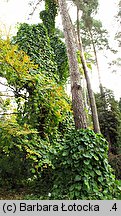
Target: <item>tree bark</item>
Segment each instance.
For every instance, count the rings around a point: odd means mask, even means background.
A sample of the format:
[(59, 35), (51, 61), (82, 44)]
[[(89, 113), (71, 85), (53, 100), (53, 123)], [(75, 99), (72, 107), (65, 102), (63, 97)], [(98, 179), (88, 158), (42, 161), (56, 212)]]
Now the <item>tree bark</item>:
[(58, 0), (60, 12), (62, 17), (62, 21), (65, 39), (67, 49), (67, 53), (69, 62), (70, 75), (71, 81), (72, 102), (73, 111), (75, 124), (76, 129), (82, 128), (86, 128), (87, 127), (86, 118), (83, 101), (81, 83), (81, 78), (78, 65), (76, 51), (75, 42), (74, 40), (72, 27), (70, 23), (70, 20), (69, 15), (67, 9), (66, 1), (64, 0)]
[(99, 82), (100, 94), (103, 94), (103, 88), (101, 78), (99, 66), (98, 61), (97, 54), (95, 46), (93, 39), (93, 36), (90, 28), (88, 25), (88, 28), (90, 36), (92, 43), (94, 53), (96, 65), (97, 66), (98, 78)]
[(94, 94), (92, 90), (90, 79), (88, 73), (88, 69), (85, 58), (82, 44), (80, 32), (79, 21), (79, 10), (77, 6), (77, 29), (78, 41), (78, 45), (80, 52), (80, 56), (82, 64), (82, 65), (84, 72), (85, 77), (87, 85), (87, 87), (89, 98), (92, 115), (92, 118), (94, 130), (95, 133), (100, 133), (100, 129), (98, 117), (96, 104)]

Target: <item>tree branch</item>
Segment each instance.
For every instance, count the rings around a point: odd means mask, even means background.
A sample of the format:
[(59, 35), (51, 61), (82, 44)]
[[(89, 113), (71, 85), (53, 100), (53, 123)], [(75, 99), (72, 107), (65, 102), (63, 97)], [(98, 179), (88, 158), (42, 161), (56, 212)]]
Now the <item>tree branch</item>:
[(13, 90), (14, 91), (16, 90), (12, 87), (8, 85), (3, 83), (0, 81), (0, 84), (9, 88)]
[(15, 112), (11, 112), (13, 113), (0, 113), (0, 115), (15, 115), (20, 113)]
[(42, 1), (43, 0), (38, 0), (38, 1), (35, 6), (34, 8), (33, 6), (33, 9), (31, 13), (28, 15), (33, 16), (34, 13), (37, 8), (37, 7)]
[(6, 95), (0, 94), (0, 97), (16, 97), (13, 95)]

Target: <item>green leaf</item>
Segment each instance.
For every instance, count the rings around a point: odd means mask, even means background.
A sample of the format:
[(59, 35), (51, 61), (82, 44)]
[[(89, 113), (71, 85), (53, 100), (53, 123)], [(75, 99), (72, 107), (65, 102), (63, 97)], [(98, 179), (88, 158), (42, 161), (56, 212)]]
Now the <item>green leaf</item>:
[(98, 161), (99, 160), (98, 156), (94, 155), (93, 156), (95, 159), (96, 160)]
[(88, 158), (92, 158), (92, 155), (88, 153), (87, 154), (83, 154), (84, 157)]
[(68, 152), (66, 151), (64, 152), (63, 152), (62, 156), (67, 156), (68, 154)]
[(91, 169), (92, 172), (92, 165), (90, 164), (88, 164), (88, 169)]
[(70, 199), (72, 199), (73, 201), (74, 197), (74, 191), (72, 191), (69, 193)]
[(73, 191), (75, 189), (75, 185), (72, 185), (69, 189), (69, 191)]
[(80, 175), (76, 175), (74, 180), (76, 181), (80, 181), (81, 180), (81, 176)]
[(91, 177), (94, 177), (95, 175), (94, 171), (91, 171), (90, 174)]
[(101, 175), (102, 174), (100, 170), (95, 170), (95, 171), (97, 175)]
[(79, 191), (82, 189), (81, 183), (80, 185), (79, 183), (75, 185), (75, 189)]
[(75, 196), (78, 198), (80, 195), (80, 191), (75, 191)]
[(33, 174), (36, 172), (34, 168), (31, 169), (31, 170)]
[(103, 182), (103, 177), (101, 176), (97, 178), (99, 179), (98, 180), (101, 182)]
[(86, 185), (88, 189), (90, 188), (89, 183), (87, 180), (84, 180), (84, 184)]
[(85, 159), (84, 164), (89, 165), (90, 161), (88, 160), (86, 161)]

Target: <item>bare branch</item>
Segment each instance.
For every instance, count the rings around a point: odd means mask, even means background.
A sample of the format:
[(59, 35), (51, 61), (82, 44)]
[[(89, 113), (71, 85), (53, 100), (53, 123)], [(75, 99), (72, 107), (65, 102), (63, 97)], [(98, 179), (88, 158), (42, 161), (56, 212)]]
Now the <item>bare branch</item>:
[(20, 97), (26, 100), (28, 97), (27, 96), (20, 93), (18, 91), (6, 84), (3, 84), (1, 81), (0, 84), (10, 88), (11, 90), (12, 88), (12, 90), (14, 94), (15, 95), (3, 95), (2, 92), (8, 92), (6, 91), (2, 91), (0, 97), (4, 96), (3, 97), (5, 96), (6, 97), (11, 97), (15, 98), (15, 96)]
[(0, 84), (9, 88), (13, 90), (14, 91), (16, 90), (12, 87), (4, 83), (3, 84), (0, 80)]
[(11, 112), (13, 113), (0, 113), (0, 115), (15, 115), (20, 113), (15, 112)]
[(32, 12), (28, 15), (32, 16), (33, 16), (33, 15), (36, 10), (38, 6), (42, 1), (43, 0), (38, 0), (34, 7), (33, 8)]
[(13, 97), (14, 98), (16, 96), (12, 95), (8, 95), (0, 94), (0, 97)]

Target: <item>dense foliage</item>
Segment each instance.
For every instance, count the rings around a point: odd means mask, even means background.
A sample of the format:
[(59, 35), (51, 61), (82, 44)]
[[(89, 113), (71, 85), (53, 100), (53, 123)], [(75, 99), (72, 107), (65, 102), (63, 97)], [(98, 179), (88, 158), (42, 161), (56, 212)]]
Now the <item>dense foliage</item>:
[(66, 135), (65, 133), (58, 160), (54, 160), (56, 169), (55, 172), (55, 176), (54, 185), (52, 189), (52, 198), (57, 199), (84, 199), (82, 200), (89, 199), (111, 199), (118, 196), (118, 181), (116, 182), (112, 173), (112, 169), (108, 163), (108, 155), (107, 157), (108, 149), (108, 144), (102, 136), (98, 134), (96, 135), (93, 131), (89, 130), (80, 130), (70, 129)]
[(111, 165), (115, 171), (115, 174), (118, 179), (121, 179), (121, 119), (120, 100), (119, 103), (115, 99), (112, 91), (107, 89), (103, 88), (102, 94), (96, 94), (96, 101), (98, 110), (98, 114), (100, 123), (101, 131), (104, 136), (107, 140), (109, 144), (109, 161)]
[(68, 63), (65, 44), (64, 43), (59, 37), (56, 32), (55, 23), (55, 18), (57, 14), (57, 4), (52, 0), (50, 1), (46, 0), (45, 3), (45, 10), (40, 12), (40, 17), (44, 23), (31, 25), (25, 23), (20, 25), (17, 34), (13, 39), (13, 43), (18, 44), (20, 49), (24, 50), (31, 58), (35, 63), (39, 65), (39, 67), (44, 74), (46, 74), (51, 77), (55, 78), (56, 82), (65, 84), (69, 75)]
[[(108, 162), (108, 144), (101, 134), (95, 134), (92, 130), (86, 129), (82, 129), (76, 130), (74, 126), (74, 121), (72, 109), (72, 102), (65, 92), (64, 85), (68, 77), (68, 64), (65, 45), (56, 33), (55, 24), (55, 17), (57, 14), (57, 5), (55, 1), (45, 0), (45, 10), (40, 14), (43, 24), (31, 25), (24, 23), (20, 25), (16, 36), (12, 40), (0, 38), (0, 76), (6, 80), (5, 86), (9, 88), (13, 95), (13, 100), (8, 95), (7, 99), (2, 98), (2, 93), (0, 99), (1, 104), (0, 107), (0, 186), (9, 189), (16, 189), (24, 187), (31, 188), (34, 194), (36, 199), (118, 199), (120, 191), (120, 183), (115, 178), (113, 171)], [(105, 110), (103, 113), (103, 118), (105, 113), (115, 121), (116, 127), (112, 130), (111, 125), (108, 131), (111, 134), (113, 130), (114, 134), (113, 141), (118, 143), (117, 135), (116, 131), (118, 127), (117, 113), (115, 113), (116, 102), (109, 97), (105, 96), (105, 102), (101, 101), (99, 96), (97, 101), (102, 107), (105, 103)], [(108, 112), (113, 110), (116, 115)], [(87, 4), (81, 1), (85, 7)], [(91, 11), (95, 10), (95, 4)], [(91, 1), (90, 5), (95, 1)]]
[(54, 133), (54, 130), (63, 119), (64, 118), (64, 114), (70, 110), (69, 100), (66, 94), (65, 94), (63, 86), (59, 85), (55, 80), (45, 73), (44, 74), (45, 70), (41, 72), (42, 69), (38, 66), (31, 63), (30, 58), (22, 51), (18, 51), (17, 46), (15, 45), (11, 45), (9, 41), (1, 41), (1, 49), (2, 49), (0, 58), (1, 60), (1, 75), (6, 78), (9, 85), (14, 92), (18, 108), (17, 107), (18, 113), (17, 118), (20, 124), (27, 123), (38, 129), (39, 132), (43, 134), (50, 128), (50, 135), (51, 133), (51, 129)]
[(13, 38), (13, 43), (15, 44), (17, 43), (20, 49), (24, 51), (30, 56), (31, 60), (35, 62), (35, 64), (38, 64), (40, 70), (45, 74), (48, 73), (46, 74), (50, 77), (54, 77), (54, 75), (56, 79), (58, 79), (57, 74), (57, 65), (54, 61), (54, 52), (52, 48), (51, 49), (50, 41), (48, 36), (47, 31), (43, 24), (31, 25), (24, 23), (25, 24), (21, 24), (18, 30), (17, 34), (18, 35)]
[[(100, 135), (96, 134), (90, 130), (79, 130), (71, 129), (66, 133), (62, 139), (55, 137), (52, 143), (40, 139), (36, 131), (31, 129), (26, 125), (22, 128), (16, 123), (6, 122), (1, 127), (1, 145), (0, 149), (2, 156), (0, 160), (1, 170), (1, 184), (11, 187), (19, 187), (26, 184), (31, 185), (33, 183), (38, 187), (38, 191), (42, 199), (46, 198), (47, 199), (109, 199), (118, 198), (119, 194), (119, 184), (112, 173), (112, 169), (108, 163), (108, 158), (107, 153), (108, 149), (108, 145), (105, 139)], [(46, 194), (42, 195), (43, 190)], [(49, 186), (45, 185), (45, 181)]]
[(114, 153), (116, 153), (117, 152), (120, 145), (120, 134), (121, 118), (121, 114), (119, 109), (119, 105), (117, 101), (115, 99), (112, 91), (107, 89), (103, 88), (103, 90), (102, 94), (98, 93), (96, 96), (96, 100), (98, 111), (99, 120), (102, 134), (103, 134), (105, 138), (106, 138), (110, 145), (110, 150)]
[[(45, 158), (45, 154), (48, 152), (45, 149), (48, 147), (46, 142), (39, 139), (39, 136), (37, 136), (37, 131), (33, 130), (27, 125), (22, 126), (22, 127), (15, 121), (8, 120), (3, 122), (0, 125), (0, 138), (1, 136), (0, 153), (1, 157), (0, 158), (0, 185), (9, 188), (16, 188), (25, 185), (27, 181), (31, 180), (32, 181), (35, 177), (35, 173), (37, 174), (39, 167), (42, 167), (47, 161), (47, 154)], [(40, 168), (39, 175), (41, 175), (41, 170)]]

